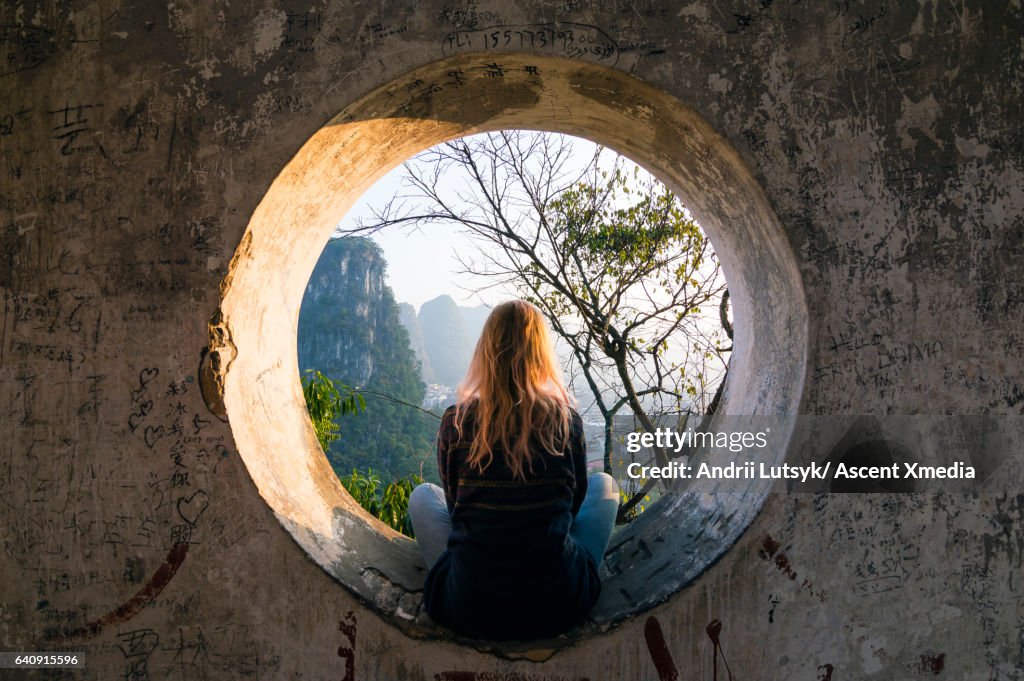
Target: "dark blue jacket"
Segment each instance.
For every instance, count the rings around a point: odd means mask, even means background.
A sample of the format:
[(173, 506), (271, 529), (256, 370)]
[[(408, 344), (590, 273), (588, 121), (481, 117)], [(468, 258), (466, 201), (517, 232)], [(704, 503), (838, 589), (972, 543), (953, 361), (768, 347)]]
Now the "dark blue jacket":
[(596, 565), (586, 550), (575, 542), (568, 532), (587, 491), (586, 452), (582, 419), (572, 410), (568, 443), (562, 455), (547, 454), (537, 445), (532, 474), (528, 470), (526, 482), (514, 479), (499, 450), (482, 474), (466, 464), (473, 432), (472, 412), (466, 417), (461, 440), (454, 426), (454, 406), (445, 412), (438, 435), (437, 450), (439, 471), (453, 525), (446, 550), (428, 573), (424, 597), (426, 610), (435, 621), (471, 638), (529, 640), (557, 635), (579, 622), (594, 604), (601, 590)]

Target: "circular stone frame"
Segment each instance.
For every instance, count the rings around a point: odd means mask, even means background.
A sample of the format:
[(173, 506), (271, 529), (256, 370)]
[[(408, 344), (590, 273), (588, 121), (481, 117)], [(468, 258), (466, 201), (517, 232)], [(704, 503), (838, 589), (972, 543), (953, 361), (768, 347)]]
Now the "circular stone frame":
[[(587, 62), (512, 53), (503, 55), (500, 79), (485, 67), (495, 56), (462, 55), (425, 65), (355, 101), (315, 133), (276, 177), (252, 216), (223, 283), (220, 308), (211, 325), (211, 357), (237, 448), (260, 494), (289, 533), (317, 564), (383, 617), (411, 637), (445, 636), (419, 611), (425, 570), (415, 544), (366, 514), (343, 489), (318, 444), (302, 396), (297, 363), (297, 321), (304, 290), (316, 262), (337, 223), (363, 192), (396, 165), (432, 145), (471, 134), (502, 129), (536, 129), (585, 137), (623, 153), (656, 175), (679, 195), (708, 234), (728, 275), (737, 335), (723, 400), (711, 428), (725, 416), (738, 423), (769, 415), (776, 422), (761, 461), (779, 464), (785, 457), (807, 373), (808, 317), (802, 282), (789, 242), (763, 191), (735, 149), (690, 108), (664, 92), (622, 72)], [(653, 508), (615, 535), (605, 563), (603, 593), (588, 622), (551, 645), (555, 650), (664, 601), (716, 561), (736, 541), (762, 507), (771, 483), (752, 479), (721, 494), (684, 492), (665, 495)]]

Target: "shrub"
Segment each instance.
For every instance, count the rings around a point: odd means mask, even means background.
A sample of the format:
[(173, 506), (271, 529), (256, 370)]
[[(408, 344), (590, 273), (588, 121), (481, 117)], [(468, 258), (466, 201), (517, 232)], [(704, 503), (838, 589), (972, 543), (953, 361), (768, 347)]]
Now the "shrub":
[(369, 513), (392, 528), (411, 538), (415, 538), (408, 512), (409, 498), (414, 488), (424, 482), (422, 477), (414, 473), (384, 484), (371, 467), (364, 472), (353, 469), (350, 475), (340, 477), (341, 483), (353, 498), (358, 503)]

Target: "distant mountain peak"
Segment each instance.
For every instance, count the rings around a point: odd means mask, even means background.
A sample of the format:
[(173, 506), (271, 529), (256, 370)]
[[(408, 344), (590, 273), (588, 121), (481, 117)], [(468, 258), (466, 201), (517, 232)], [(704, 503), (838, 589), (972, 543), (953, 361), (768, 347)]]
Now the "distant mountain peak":
[[(449, 294), (443, 294), (422, 304), (418, 314), (412, 315), (413, 307), (406, 303), (401, 304), (400, 318), (409, 333), (411, 342), (421, 361), (424, 383), (455, 387), (464, 376), (484, 323), (491, 310), (487, 305), (459, 306)], [(422, 342), (422, 350), (417, 349), (417, 338)]]

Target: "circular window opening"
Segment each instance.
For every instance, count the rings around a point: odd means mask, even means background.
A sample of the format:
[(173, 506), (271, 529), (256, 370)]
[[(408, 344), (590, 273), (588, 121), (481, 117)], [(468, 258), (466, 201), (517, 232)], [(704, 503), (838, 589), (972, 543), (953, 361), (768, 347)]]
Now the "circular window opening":
[[(782, 230), (761, 189), (730, 145), (684, 104), (630, 76), (604, 67), (550, 57), (502, 55), (503, 78), (495, 80), (486, 70), (495, 59), (463, 56), (427, 65), (352, 104), (310, 138), (277, 177), (253, 215), (222, 288), (222, 304), (211, 329), (211, 349), (226, 412), (239, 451), (262, 497), (301, 547), (332, 576), (393, 624), (417, 637), (442, 635), (419, 610), (425, 570), (414, 543), (364, 512), (342, 487), (322, 451), (306, 411), (297, 362), (297, 327), (301, 303), (319, 254), (344, 214), (374, 182), (403, 161), (436, 144), (475, 133), (506, 129), (535, 129), (580, 136), (618, 150), (654, 173), (681, 199), (708, 234), (730, 279), (730, 302), (738, 333), (731, 355), (727, 383), (709, 429), (730, 421), (732, 429), (767, 416), (774, 421), (760, 460), (774, 464), (784, 460), (806, 374), (807, 316), (798, 270)], [(713, 488), (673, 491), (615, 535), (606, 560), (602, 596), (586, 624), (559, 640), (561, 645), (601, 630), (668, 598), (708, 567), (735, 542), (761, 508), (771, 482), (750, 479), (718, 495)], [(706, 453), (707, 464), (729, 463), (729, 449)], [(422, 83), (444, 84), (424, 90)]]
[[(305, 290), (298, 322), (298, 359), (307, 405), (317, 437), (342, 485), (366, 510), (405, 535), (412, 535), (406, 504), (411, 488), (425, 480), (437, 484), (435, 436), (445, 408), (453, 403), (488, 314), (496, 304), (516, 297), (531, 300), (548, 320), (567, 387), (584, 422), (589, 468), (616, 476), (623, 494), (618, 524), (630, 523), (660, 497), (668, 482), (644, 478), (638, 470), (687, 457), (694, 448), (626, 446), (649, 426), (684, 433), (717, 409), (734, 337), (726, 279), (709, 240), (681, 201), (666, 186), (627, 158), (581, 138), (535, 131), (506, 130), (448, 141), (425, 151), (387, 174), (352, 208), (322, 252)], [(604, 343), (606, 337), (620, 340), (617, 348)]]

